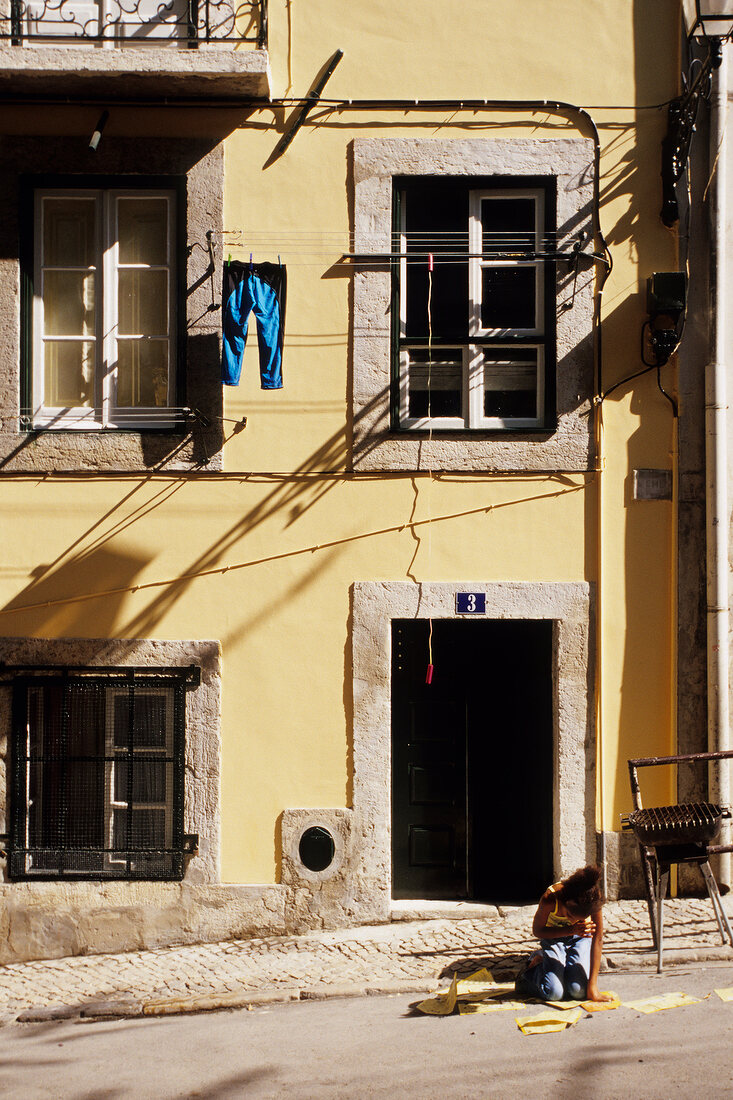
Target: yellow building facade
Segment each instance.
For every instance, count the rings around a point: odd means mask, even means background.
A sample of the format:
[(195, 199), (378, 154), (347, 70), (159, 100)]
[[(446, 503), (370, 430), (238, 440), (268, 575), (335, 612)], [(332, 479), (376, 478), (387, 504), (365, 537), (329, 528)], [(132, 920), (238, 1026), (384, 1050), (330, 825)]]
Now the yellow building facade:
[[(219, 19), (220, 39), (175, 23), (144, 44), (88, 26), (72, 40), (21, 13), (0, 45), (4, 106), (0, 155), (10, 210), (0, 256), (3, 418), (0, 499), (5, 534), (0, 599), (6, 813), (3, 960), (388, 920), (396, 908), (528, 902), (548, 883), (588, 861), (604, 860), (610, 897), (639, 890), (635, 848), (620, 831), (620, 814), (631, 808), (626, 759), (677, 751), (677, 366), (639, 374), (648, 275), (679, 270), (677, 233), (661, 224), (660, 158), (668, 101), (679, 93), (684, 33), (679, 3), (585, 0), (445, 4), (272, 0)], [(253, 315), (238, 385), (220, 385), (221, 328), (239, 321), (222, 289), (225, 264), (237, 288), (260, 279), (273, 323), (272, 282), (287, 273), (281, 388), (264, 388)], [(644, 781), (649, 803), (676, 802), (675, 777), (660, 770)]]

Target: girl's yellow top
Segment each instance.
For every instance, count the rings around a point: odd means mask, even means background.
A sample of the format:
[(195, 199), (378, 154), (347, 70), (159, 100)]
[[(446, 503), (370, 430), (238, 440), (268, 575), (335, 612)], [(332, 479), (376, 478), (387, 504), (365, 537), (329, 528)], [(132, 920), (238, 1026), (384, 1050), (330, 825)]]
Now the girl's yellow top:
[[(558, 913), (558, 908), (560, 900), (559, 893), (562, 883), (559, 882), (552, 885), (548, 888), (548, 893), (556, 894), (554, 908), (548, 915), (546, 922), (546, 927), (551, 928), (569, 928), (580, 922), (576, 919)], [(586, 923), (587, 919), (582, 923)]]

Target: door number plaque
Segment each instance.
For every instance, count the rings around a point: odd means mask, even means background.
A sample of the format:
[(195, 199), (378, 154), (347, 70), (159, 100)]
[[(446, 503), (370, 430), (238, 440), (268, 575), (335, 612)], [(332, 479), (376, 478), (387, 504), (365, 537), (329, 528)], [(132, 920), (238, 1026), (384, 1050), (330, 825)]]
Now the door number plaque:
[(482, 592), (456, 592), (456, 614), (486, 614), (486, 595)]

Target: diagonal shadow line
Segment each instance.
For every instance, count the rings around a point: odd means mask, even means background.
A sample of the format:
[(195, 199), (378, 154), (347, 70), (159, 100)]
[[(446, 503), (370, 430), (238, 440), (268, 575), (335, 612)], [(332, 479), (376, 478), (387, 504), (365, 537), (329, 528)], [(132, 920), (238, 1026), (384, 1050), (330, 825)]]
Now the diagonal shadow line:
[(86, 546), (77, 554), (67, 560), (67, 564), (74, 562), (82, 562), (95, 553), (111, 540), (148, 515), (157, 508), (168, 502), (173, 496), (183, 488), (185, 481), (179, 481), (170, 485), (165, 486), (147, 501), (141, 504), (125, 517), (121, 517), (117, 522)]
[[(148, 632), (179, 601), (194, 579), (192, 574), (215, 568), (237, 543), (268, 520), (289, 509), (290, 515), (284, 526), (288, 527), (322, 500), (336, 485), (350, 477), (351, 473), (346, 467), (349, 452), (347, 424), (335, 432), (292, 473), (288, 475), (284, 484), (280, 483), (260, 502), (252, 508), (183, 571), (180, 582), (168, 588), (148, 604), (147, 608), (128, 621), (123, 628), (128, 635)], [(354, 419), (355, 423), (371, 415), (375, 408), (385, 408), (385, 395), (380, 393), (364, 406)], [(325, 473), (332, 471), (339, 475), (326, 483), (311, 483), (304, 479), (304, 475)]]
[[(192, 562), (182, 573), (187, 578), (159, 595), (142, 611), (126, 623), (123, 629), (128, 633), (146, 632), (180, 600), (192, 581), (191, 574), (215, 568), (240, 541), (268, 520), (289, 509), (289, 515), (284, 527), (289, 526), (304, 515), (338, 484), (350, 476), (345, 467), (347, 456), (346, 427), (336, 432), (291, 474), (286, 475), (287, 480), (277, 486)], [(335, 467), (343, 467), (342, 475), (326, 483), (313, 484), (303, 480), (303, 475), (323, 473)]]
[[(283, 508), (292, 507), (291, 517), (285, 527), (293, 523), (318, 502), (337, 482), (320, 485), (300, 485), (298, 480), (308, 475), (327, 472), (334, 467), (344, 466), (347, 457), (346, 428), (336, 432), (291, 474), (287, 475), (293, 482), (285, 486), (280, 482), (267, 497), (235, 524), (188, 569), (182, 571), (185, 574), (212, 566), (238, 541)], [(152, 471), (137, 484), (88, 528), (36, 576), (30, 582), (13, 604), (17, 605), (19, 599), (23, 600), (43, 582), (48, 582), (54, 570), (61, 566), (83, 561), (112, 538), (164, 503), (187, 482), (184, 476), (172, 486), (165, 486), (151, 501), (141, 505), (76, 554), (71, 553), (83, 544), (93, 532), (97, 531), (150, 483), (158, 471)], [(381, 400), (376, 398), (360, 415), (365, 415)], [(311, 496), (305, 505), (301, 500), (309, 491)], [(343, 479), (349, 476), (348, 470), (343, 469)]]
[[(43, 569), (26, 588), (25, 592), (32, 591), (42, 579), (47, 578), (51, 571), (62, 563), (75, 548), (81, 545), (90, 534), (103, 525), (105, 521), (117, 512), (131, 499), (142, 490), (149, 479), (148, 479), (135, 486), (119, 501), (110, 508), (96, 521), (80, 535), (51, 562), (46, 565)], [(76, 556), (71, 556), (70, 561), (76, 560)]]

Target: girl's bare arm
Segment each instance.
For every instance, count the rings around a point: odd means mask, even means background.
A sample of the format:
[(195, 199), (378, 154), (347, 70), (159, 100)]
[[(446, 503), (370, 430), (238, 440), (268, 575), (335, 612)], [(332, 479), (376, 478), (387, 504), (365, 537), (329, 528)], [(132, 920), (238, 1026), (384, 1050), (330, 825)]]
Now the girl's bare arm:
[(603, 931), (603, 915), (601, 909), (592, 915), (595, 926), (591, 948), (590, 973), (587, 989), (587, 998), (592, 1001), (608, 1001), (613, 999), (610, 994), (599, 992), (597, 983), (602, 957)]

